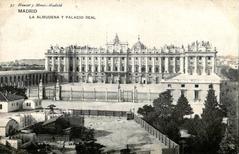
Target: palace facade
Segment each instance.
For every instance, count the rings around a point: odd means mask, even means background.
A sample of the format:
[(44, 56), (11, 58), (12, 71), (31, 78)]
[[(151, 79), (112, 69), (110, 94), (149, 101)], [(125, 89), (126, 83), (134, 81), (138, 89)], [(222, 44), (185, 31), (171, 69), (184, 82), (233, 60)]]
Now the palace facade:
[(163, 79), (173, 77), (179, 74), (196, 75), (212, 75), (215, 71), (215, 59), (217, 52), (215, 47), (214, 49), (209, 42), (199, 42), (197, 41), (185, 46), (178, 47), (173, 45), (166, 45), (160, 49), (152, 48), (148, 48), (141, 42), (139, 37), (137, 41), (131, 48), (127, 42), (121, 42), (117, 34), (116, 35), (112, 42), (107, 42), (105, 48), (97, 48), (86, 46), (81, 46), (73, 45), (65, 47), (53, 46), (45, 53), (46, 58), (45, 63), (46, 71), (57, 72), (58, 78), (61, 82), (73, 82), (96, 83), (135, 83), (150, 84), (152, 83), (157, 84)]

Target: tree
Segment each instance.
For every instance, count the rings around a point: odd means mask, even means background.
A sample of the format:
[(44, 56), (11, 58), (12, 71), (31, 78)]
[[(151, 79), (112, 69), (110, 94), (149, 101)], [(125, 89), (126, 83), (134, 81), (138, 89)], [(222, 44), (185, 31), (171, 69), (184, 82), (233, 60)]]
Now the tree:
[(182, 121), (184, 117), (184, 116), (193, 114), (192, 108), (191, 107), (186, 97), (182, 94), (178, 100), (176, 105), (175, 105), (173, 113), (173, 117), (179, 121)]
[(222, 154), (237, 154), (236, 143), (236, 141), (231, 132), (228, 131), (230, 130), (226, 130), (225, 133), (225, 135), (222, 140), (220, 144), (220, 146), (219, 153)]
[(159, 116), (160, 117), (168, 117), (172, 115), (173, 109), (173, 103), (172, 105), (173, 100), (169, 90), (164, 92), (163, 92), (159, 94), (159, 98), (155, 99), (153, 102), (153, 106), (155, 107), (155, 111)]
[(212, 153), (216, 153), (218, 150), (220, 141), (221, 141), (223, 134), (224, 126), (222, 123), (223, 113), (217, 101), (217, 97), (216, 99), (214, 88), (213, 90), (212, 85), (211, 88), (209, 88), (205, 103), (205, 108), (203, 109), (203, 113), (201, 114), (203, 126), (202, 124), (202, 130), (204, 131), (199, 132), (200, 139), (202, 139), (201, 142), (202, 143), (204, 148), (203, 150), (205, 150)]
[(75, 139), (77, 138), (82, 140), (83, 141), (89, 141), (94, 140), (94, 129), (89, 129), (85, 127), (81, 126), (83, 127), (72, 127), (70, 133), (70, 139)]
[(27, 97), (26, 92), (26, 88), (20, 88), (12, 86), (6, 86), (8, 85), (1, 87), (0, 86), (0, 91), (4, 93), (6, 92), (9, 93), (17, 95), (22, 96), (26, 99)]
[(139, 113), (137, 114), (140, 114), (145, 117), (148, 116), (149, 113), (154, 111), (154, 108), (150, 105), (145, 105), (141, 108), (139, 108), (137, 112)]
[(78, 145), (77, 143), (75, 147), (77, 154), (101, 154), (103, 150), (102, 148), (104, 147), (104, 146), (98, 143), (95, 143), (95, 140), (91, 140), (93, 141), (85, 142), (79, 142)]

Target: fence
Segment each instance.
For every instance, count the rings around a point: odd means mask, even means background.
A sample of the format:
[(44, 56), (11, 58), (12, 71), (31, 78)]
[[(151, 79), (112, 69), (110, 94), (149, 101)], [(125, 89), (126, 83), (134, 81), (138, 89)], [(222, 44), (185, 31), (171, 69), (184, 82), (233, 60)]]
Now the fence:
[(170, 149), (173, 149), (173, 153), (175, 154), (179, 154), (179, 145), (173, 141), (169, 139), (166, 135), (163, 134), (159, 131), (153, 127), (141, 118), (134, 114), (134, 120), (139, 124), (147, 131), (152, 135), (158, 139), (160, 139), (158, 140)]
[[(61, 100), (68, 101), (98, 101), (123, 102), (149, 102), (151, 103), (154, 99), (158, 98), (159, 93), (147, 92), (139, 92), (131, 90), (108, 91), (103, 89), (102, 89), (102, 91), (98, 91), (92, 90), (93, 91), (79, 90), (61, 90), (60, 97), (61, 95)], [(47, 87), (45, 90), (44, 95), (44, 99), (52, 99), (52, 100), (56, 98), (56, 91), (55, 89), (51, 87)], [(30, 94), (28, 94), (32, 97), (38, 97), (39, 95), (39, 90), (37, 89), (31, 89)]]
[(117, 111), (101, 110), (79, 110), (71, 109), (69, 110), (73, 112), (70, 113), (74, 116), (84, 115), (99, 116), (110, 116), (121, 117), (125, 117), (127, 116), (127, 112), (125, 111)]

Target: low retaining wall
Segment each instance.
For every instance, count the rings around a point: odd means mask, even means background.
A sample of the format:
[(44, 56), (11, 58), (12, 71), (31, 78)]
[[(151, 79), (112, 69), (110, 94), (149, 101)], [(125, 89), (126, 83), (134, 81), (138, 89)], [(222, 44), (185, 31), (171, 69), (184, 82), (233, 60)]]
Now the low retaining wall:
[(141, 125), (145, 130), (155, 137), (162, 143), (170, 149), (175, 149), (173, 150), (174, 152), (172, 153), (176, 154), (179, 154), (179, 145), (173, 141), (169, 139), (166, 135), (163, 134), (159, 131), (153, 127), (141, 118), (134, 114), (134, 119), (136, 122), (137, 123)]
[(73, 112), (71, 114), (74, 116), (81, 115), (85, 115), (100, 116), (109, 116), (122, 117), (126, 117), (127, 113), (126, 111), (117, 111), (101, 110), (83, 110), (69, 109)]

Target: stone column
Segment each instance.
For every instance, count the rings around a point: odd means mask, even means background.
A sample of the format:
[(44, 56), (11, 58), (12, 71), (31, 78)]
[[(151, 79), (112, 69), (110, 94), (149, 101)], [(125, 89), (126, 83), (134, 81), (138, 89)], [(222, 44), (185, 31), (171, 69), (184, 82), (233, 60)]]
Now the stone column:
[(214, 55), (211, 59), (212, 70), (212, 74), (216, 73), (215, 72), (215, 58)]
[(183, 61), (183, 57), (180, 57), (180, 73), (183, 73), (184, 71), (183, 66), (184, 62)]
[(162, 73), (162, 68), (161, 61), (162, 63), (161, 58), (162, 57), (158, 57), (159, 62), (158, 60), (159, 66), (159, 73)]
[(105, 57), (104, 60), (104, 65), (105, 65), (104, 69), (105, 73), (107, 70), (107, 65), (108, 67), (107, 63), (108, 65), (107, 61), (107, 57)]
[(73, 56), (72, 58), (73, 62), (73, 72), (75, 72), (76, 68), (76, 57)]
[(121, 89), (119, 85), (118, 86), (118, 102), (122, 101), (121, 100)]
[(49, 58), (48, 55), (45, 59), (45, 70), (49, 71)]
[(118, 60), (118, 72), (122, 71), (121, 70), (120, 67), (121, 69), (121, 62), (120, 64), (121, 60), (121, 57), (119, 57)]
[(203, 66), (202, 71), (202, 75), (205, 75), (206, 73), (206, 57), (204, 55), (202, 58), (202, 68)]
[(98, 72), (101, 72), (101, 57), (99, 57), (98, 62)]
[(61, 72), (61, 57), (58, 57), (58, 72)]
[(144, 57), (147, 59), (145, 61), (146, 73), (148, 73), (148, 57)]
[(78, 61), (79, 68), (79, 72), (82, 72), (82, 59), (83, 58), (79, 57), (79, 63)]
[(152, 73), (155, 73), (155, 57), (152, 57)]
[(141, 74), (141, 67), (142, 69), (141, 61), (141, 57), (137, 57), (139, 58), (139, 71)]
[(185, 74), (188, 74), (188, 56), (185, 56)]
[(174, 57), (172, 57), (172, 62), (173, 70), (172, 68), (173, 73), (176, 73), (176, 58)]
[(64, 60), (64, 72), (68, 72), (67, 69), (67, 57), (65, 55)]
[(134, 86), (133, 93), (133, 103), (137, 103), (137, 88), (138, 87)]
[(165, 71), (164, 69), (165, 73), (168, 73), (168, 66), (169, 64), (168, 63), (169, 57), (165, 57)]
[[(88, 67), (89, 63), (88, 65), (88, 56), (86, 56), (85, 59), (86, 60), (85, 63), (86, 69), (85, 67), (86, 70), (84, 71), (88, 73), (89, 72)], [(87, 80), (87, 79), (86, 78), (86, 80)]]
[(39, 99), (44, 99), (45, 95), (45, 88), (43, 84), (42, 79), (40, 79), (39, 88)]
[(111, 56), (111, 71), (115, 70), (113, 68), (114, 64), (113, 66), (114, 60), (113, 56), (112, 58)]
[(52, 71), (55, 71), (55, 58), (56, 57), (52, 56)]
[(193, 74), (197, 74), (197, 57), (195, 55), (194, 60), (194, 69)]
[(92, 72), (95, 72), (95, 57), (91, 57), (91, 62), (92, 68)]
[(127, 62), (127, 57), (125, 57), (125, 63), (124, 68), (124, 72), (127, 72), (128, 65)]
[(61, 100), (61, 86), (59, 82), (59, 80), (57, 80), (56, 87), (56, 96), (55, 100)]
[(136, 72), (135, 71), (135, 57), (132, 57), (132, 73)]

